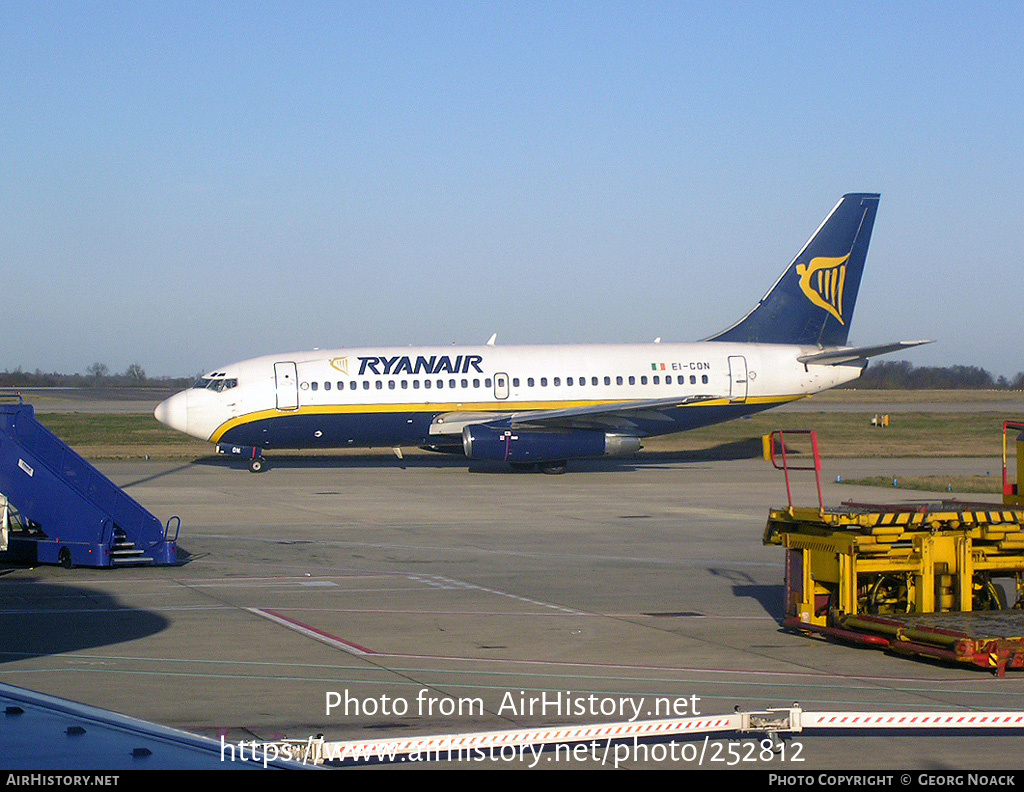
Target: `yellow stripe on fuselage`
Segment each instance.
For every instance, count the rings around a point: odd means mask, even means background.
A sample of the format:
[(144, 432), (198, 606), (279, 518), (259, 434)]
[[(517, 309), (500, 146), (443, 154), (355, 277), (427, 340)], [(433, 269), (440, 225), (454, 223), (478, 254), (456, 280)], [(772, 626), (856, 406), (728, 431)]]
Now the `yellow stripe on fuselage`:
[[(216, 443), (231, 429), (250, 423), (284, 416), (301, 415), (372, 414), (477, 412), (500, 413), (581, 408), (605, 405), (629, 405), (639, 399), (618, 400), (559, 401), (440, 403), (358, 404), (308, 405), (291, 410), (270, 409), (258, 411), (234, 418), (221, 424), (210, 436), (209, 442)], [(763, 405), (777, 405), (804, 398), (806, 394), (785, 396), (751, 397), (742, 402), (736, 402), (723, 398), (680, 405), (687, 408), (746, 404)], [(679, 397), (682, 402), (687, 397)]]

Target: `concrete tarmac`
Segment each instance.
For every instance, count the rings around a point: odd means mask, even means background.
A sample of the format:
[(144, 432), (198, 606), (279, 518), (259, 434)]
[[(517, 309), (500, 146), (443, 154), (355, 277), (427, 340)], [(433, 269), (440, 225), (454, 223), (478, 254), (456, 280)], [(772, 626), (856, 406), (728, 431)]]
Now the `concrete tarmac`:
[[(781, 632), (783, 550), (761, 545), (768, 507), (786, 503), (783, 476), (762, 460), (707, 460), (660, 455), (572, 464), (567, 475), (520, 474), (447, 457), (369, 455), (325, 458), (272, 458), (269, 471), (255, 476), (225, 457), (182, 463), (106, 462), (97, 466), (161, 519), (180, 515), (183, 565), (169, 568), (5, 568), (0, 576), (0, 680), (230, 742), (309, 737), (342, 740), (624, 720), (669, 714), (704, 714), (800, 705), (807, 711), (1024, 710), (1024, 676), (1010, 671), (1003, 680), (981, 670), (913, 661)], [(702, 767), (785, 770), (1007, 770), (1019, 765), (1017, 736), (795, 736), (782, 757), (765, 758), (753, 743), (712, 739)], [(921, 500), (922, 494), (838, 485), (836, 475), (890, 474), (894, 460), (825, 460), (825, 500)], [(998, 470), (998, 460), (899, 460), (902, 474)], [(647, 750), (630, 756), (619, 766), (697, 768), (698, 762)], [(540, 766), (601, 766), (599, 755), (571, 761), (547, 754)], [(797, 501), (816, 502), (812, 476), (797, 474)], [(529, 766), (497, 759), (472, 766)]]

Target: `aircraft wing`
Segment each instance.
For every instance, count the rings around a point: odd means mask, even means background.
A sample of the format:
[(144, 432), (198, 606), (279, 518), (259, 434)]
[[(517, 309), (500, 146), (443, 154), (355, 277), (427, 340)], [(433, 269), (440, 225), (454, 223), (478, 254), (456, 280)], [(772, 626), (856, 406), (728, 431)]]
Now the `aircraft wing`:
[(729, 397), (718, 395), (695, 395), (695, 396), (632, 401), (548, 410), (530, 411), (513, 413), (508, 419), (512, 428), (534, 428), (563, 430), (586, 429), (595, 429), (628, 433), (637, 427), (638, 422), (664, 421), (668, 424), (672, 420), (667, 411), (692, 404)]
[(833, 365), (839, 365), (857, 360), (861, 360), (875, 356), (934, 342), (930, 340), (920, 340), (916, 341), (904, 341), (875, 346), (842, 348), (833, 349), (801, 356), (796, 359), (800, 362), (806, 364)]
[(539, 410), (513, 413), (508, 419), (511, 428), (553, 429), (566, 431), (574, 429), (596, 429), (627, 434), (638, 434), (640, 425), (650, 426), (651, 422), (671, 424), (673, 420), (670, 412), (681, 407), (717, 399), (729, 399), (720, 395), (692, 395), (692, 397), (669, 399), (650, 399), (639, 401), (565, 408), (560, 410)]
[(629, 433), (636, 429), (639, 421), (648, 424), (653, 421), (670, 423), (672, 419), (666, 413), (670, 410), (696, 403), (718, 399), (729, 399), (721, 395), (695, 395), (697, 396), (627, 401), (550, 410), (517, 411), (513, 412), (481, 412), (447, 413), (436, 417), (430, 427), (430, 435), (447, 436), (460, 434), (465, 426), (483, 424), (525, 428), (560, 430), (596, 429), (604, 431)]

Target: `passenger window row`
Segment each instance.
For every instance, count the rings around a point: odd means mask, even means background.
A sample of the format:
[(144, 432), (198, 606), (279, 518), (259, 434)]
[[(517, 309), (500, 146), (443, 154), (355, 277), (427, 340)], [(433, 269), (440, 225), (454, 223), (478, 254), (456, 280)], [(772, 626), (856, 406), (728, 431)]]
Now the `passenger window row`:
[[(614, 384), (620, 386), (625, 384), (636, 385), (638, 380), (640, 385), (660, 385), (662, 378), (659, 374), (651, 377), (644, 375), (638, 378), (634, 376), (618, 376), (614, 378)], [(613, 378), (609, 376), (599, 377), (593, 376), (588, 379), (591, 386), (598, 386), (602, 384), (610, 387), (613, 383)], [(565, 386), (585, 386), (589, 383), (587, 377), (566, 377)], [(686, 384), (686, 375), (681, 375), (665, 375), (663, 384)], [(562, 377), (553, 377), (551, 383), (552, 387), (560, 387), (562, 383)], [(535, 387), (538, 383), (532, 376), (526, 379), (527, 387)], [(540, 377), (539, 382), (539, 387), (547, 387), (549, 383), (548, 377)], [(697, 384), (697, 375), (689, 375), (689, 384)], [(701, 384), (708, 384), (709, 379), (707, 374), (701, 376)], [(512, 378), (513, 387), (519, 387), (519, 378)]]
[[(455, 380), (457, 379), (389, 380), (374, 380), (372, 386), (370, 380), (348, 381), (347, 389), (353, 391), (359, 389), (360, 383), (363, 390), (404, 389), (420, 389), (442, 389), (469, 388), (471, 382), (473, 388), (481, 388), (481, 378)], [(636, 385), (638, 380), (640, 385), (661, 385), (663, 380), (666, 385), (677, 384), (681, 385), (686, 384), (687, 375), (643, 376), (638, 377), (634, 376), (618, 376), (614, 378), (614, 385)], [(600, 377), (592, 376), (589, 380), (589, 386), (612, 386), (613, 378), (609, 376)], [(588, 386), (588, 377), (565, 377), (565, 386)], [(321, 384), (324, 391), (336, 390), (341, 391), (346, 389), (345, 381), (332, 382), (326, 381)], [(301, 387), (316, 392), (322, 387), (319, 381), (302, 382)], [(532, 388), (538, 386), (538, 378), (527, 377), (525, 386)], [(550, 381), (552, 387), (562, 387), (562, 377), (553, 377)], [(539, 377), (539, 387), (549, 387), (548, 377)], [(493, 386), (491, 378), (484, 378), (482, 382), (483, 387), (489, 389)], [(514, 376), (511, 381), (513, 388), (520, 388), (520, 378)], [(697, 375), (689, 375), (689, 385), (697, 384), (698, 380)], [(709, 375), (705, 374), (700, 377), (701, 384), (709, 384)]]
[[(482, 381), (484, 387), (490, 389), (493, 381), (489, 378), (482, 379), (476, 378), (470, 380), (465, 378), (460, 380), (453, 379), (445, 380), (441, 379), (433, 380), (388, 380), (386, 385), (384, 380), (375, 380), (373, 386), (369, 380), (361, 380), (361, 389), (369, 390), (373, 387), (377, 390), (382, 390), (386, 387), (390, 390), (411, 388), (416, 389), (446, 388), (453, 389), (458, 387), (469, 388), (471, 382), (473, 388), (480, 388)], [(346, 390), (346, 384), (343, 380), (336, 383), (326, 381), (322, 383), (323, 390), (330, 392), (334, 386), (339, 391)], [(320, 390), (321, 384), (315, 380), (308, 383), (303, 382), (300, 387), (314, 391)], [(360, 386), (358, 381), (353, 380), (348, 382), (348, 390), (357, 390)]]

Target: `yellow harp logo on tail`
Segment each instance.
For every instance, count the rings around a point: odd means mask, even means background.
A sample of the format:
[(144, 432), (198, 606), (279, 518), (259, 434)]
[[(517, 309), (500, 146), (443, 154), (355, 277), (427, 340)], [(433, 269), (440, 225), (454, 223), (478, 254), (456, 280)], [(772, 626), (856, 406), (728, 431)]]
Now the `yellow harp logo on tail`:
[(799, 286), (807, 298), (815, 305), (826, 311), (837, 319), (840, 323), (845, 325), (842, 315), (843, 311), (843, 293), (847, 268), (846, 264), (851, 254), (841, 257), (815, 257), (808, 265), (798, 264), (795, 271), (799, 276)]

